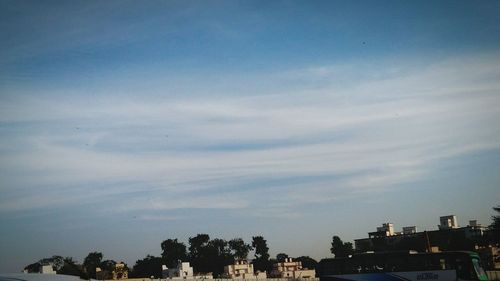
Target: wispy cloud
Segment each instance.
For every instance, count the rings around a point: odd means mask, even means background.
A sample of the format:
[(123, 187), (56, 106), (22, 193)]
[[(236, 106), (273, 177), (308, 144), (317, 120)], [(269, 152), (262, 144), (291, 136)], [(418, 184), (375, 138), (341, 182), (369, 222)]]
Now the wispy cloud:
[[(3, 97), (0, 119), (3, 124), (2, 155), (3, 193), (9, 195), (1, 203), (1, 212), (78, 203), (76, 198), (99, 198), (105, 192), (113, 194), (131, 193), (121, 210), (172, 210), (181, 208), (252, 209), (258, 201), (266, 204), (259, 211), (294, 217), (301, 215), (290, 211), (296, 206), (312, 202), (324, 202), (359, 192), (370, 192), (420, 179), (431, 173), (433, 164), (457, 156), (500, 147), (500, 129), (495, 121), (500, 119), (500, 72), (494, 64), (500, 56), (493, 54), (453, 59), (424, 65), (400, 64), (404, 71), (385, 70), (384, 62), (373, 65), (360, 74), (348, 68), (359, 69), (360, 65), (310, 67), (271, 74), (280, 85), (299, 76), (306, 80), (322, 79), (322, 87), (310, 87), (307, 83), (300, 87), (280, 88), (272, 95), (238, 95), (232, 92), (221, 93), (223, 100), (206, 99), (201, 93), (204, 84), (210, 85), (209, 79), (200, 81), (200, 95), (164, 99), (156, 97), (150, 99), (135, 95), (117, 98), (99, 97), (93, 100), (45, 95), (42, 100), (34, 96), (19, 98), (11, 95)], [(294, 184), (285, 180), (295, 177), (308, 177), (310, 181)], [(84, 189), (75, 188), (73, 195), (57, 195), (73, 186), (88, 186)], [(31, 195), (16, 196), (18, 189), (30, 189)], [(271, 207), (285, 202), (294, 202), (274, 212)], [(259, 75), (238, 79), (259, 81)], [(102, 183), (107, 187), (91, 188), (95, 182)], [(304, 195), (300, 190), (314, 191)], [(343, 82), (337, 83), (340, 74)]]

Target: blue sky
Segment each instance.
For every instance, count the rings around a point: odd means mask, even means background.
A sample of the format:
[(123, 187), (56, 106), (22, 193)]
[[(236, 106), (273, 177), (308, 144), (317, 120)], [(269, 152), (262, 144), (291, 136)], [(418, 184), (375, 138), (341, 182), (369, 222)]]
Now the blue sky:
[(500, 109), (500, 2), (441, 1), (437, 3), (389, 1), (213, 1), (1, 1), (0, 18), (0, 272), (19, 271), (24, 265), (54, 254), (72, 256), (81, 261), (89, 251), (103, 251), (104, 257), (133, 263), (147, 254), (159, 255), (161, 241), (170, 237), (186, 241), (199, 232), (226, 239), (264, 235), (273, 255), (284, 251), (292, 256), (307, 255), (317, 258), (328, 257), (331, 235), (339, 235), (345, 240), (361, 238), (383, 222), (392, 221), (397, 229), (412, 224), (422, 229), (435, 229), (440, 215), (456, 214), (463, 226), (470, 218), (489, 225), (493, 206), (500, 204)]

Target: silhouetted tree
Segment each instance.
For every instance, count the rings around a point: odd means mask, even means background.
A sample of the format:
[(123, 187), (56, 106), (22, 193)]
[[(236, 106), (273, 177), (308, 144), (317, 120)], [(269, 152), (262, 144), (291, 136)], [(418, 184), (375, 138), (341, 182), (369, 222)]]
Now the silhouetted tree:
[(353, 247), (352, 243), (348, 242), (344, 243), (338, 236), (333, 236), (331, 246), (331, 253), (336, 257), (346, 257), (354, 253)]
[(212, 262), (209, 257), (211, 255), (209, 254), (210, 250), (209, 248), (210, 236), (207, 234), (198, 234), (197, 236), (189, 238), (189, 257), (192, 265), (197, 272), (208, 272), (211, 268), (211, 264)]
[(497, 212), (497, 215), (492, 216), (492, 223), (489, 227), (492, 233), (492, 242), (495, 244), (499, 244), (500, 242), (500, 205), (496, 206), (498, 207), (493, 207), (493, 210)]
[(63, 257), (56, 255), (51, 256), (53, 257), (47, 258), (43, 258), (41, 259), (37, 262), (29, 265), (24, 268), (26, 270), (30, 273), (37, 272), (39, 272), (42, 266), (45, 265), (51, 265), (54, 271), (58, 271), (62, 268), (64, 264), (64, 260)]
[(354, 252), (354, 248), (352, 243), (350, 242), (345, 242), (344, 245), (344, 249), (347, 254), (348, 255), (352, 255)]
[(331, 253), (334, 254), (335, 257), (340, 257), (343, 255), (344, 245), (343, 241), (337, 236), (333, 236), (331, 246)]
[(102, 253), (98, 252), (92, 252), (87, 255), (87, 256), (84, 260), (84, 261), (83, 265), (87, 274), (92, 278), (96, 278), (96, 269), (100, 264), (103, 257)]
[(207, 234), (198, 234), (197, 236), (189, 238), (189, 255), (191, 259), (195, 259), (200, 256), (202, 255), (204, 248), (206, 248), (207, 247), (210, 240), (210, 236)]
[(269, 249), (267, 246), (267, 241), (261, 236), (256, 236), (252, 237), (252, 246), (255, 250), (255, 258), (253, 259), (254, 269), (263, 272), (268, 270), (269, 266), (269, 257), (270, 259), (269, 252), (268, 254)]
[(229, 247), (232, 251), (235, 259), (246, 259), (250, 250), (252, 250), (252, 246), (248, 244), (245, 243), (242, 238), (235, 238), (229, 241)]
[(30, 264), (24, 267), (24, 271), (25, 270), (29, 273), (37, 273), (39, 272), (41, 268), (41, 264), (39, 262), (35, 262), (35, 263)]
[(279, 262), (278, 261), (278, 260), (274, 258), (270, 258), (268, 264), (268, 268), (267, 266), (266, 271), (268, 275), (269, 276), (270, 276), (272, 271), (273, 271), (273, 265)]
[(142, 260), (137, 260), (132, 270), (130, 277), (137, 278), (149, 278), (150, 276), (154, 276), (154, 278), (162, 278), (162, 258), (148, 255)]
[(62, 256), (56, 255), (51, 256), (53, 257), (48, 258), (44, 258), (38, 261), (42, 265), (51, 264), (54, 270), (57, 271), (61, 269), (64, 264), (64, 260)]
[(115, 265), (116, 265), (116, 261), (112, 260), (105, 260), (101, 262), (99, 266), (103, 271), (111, 271), (113, 270)]
[(176, 266), (178, 260), (185, 261), (187, 260), (187, 256), (186, 247), (184, 243), (180, 242), (176, 239), (168, 239), (161, 242), (162, 253), (162, 257), (163, 261), (167, 267), (171, 268)]
[(220, 277), (224, 270), (224, 266), (230, 264), (234, 259), (232, 255), (227, 241), (221, 239), (215, 238), (217, 239), (210, 240), (207, 246), (207, 258), (210, 262), (210, 268), (209, 272), (213, 272), (216, 277)]
[(267, 241), (261, 236), (255, 236), (253, 237), (252, 238), (252, 246), (255, 250), (255, 259), (257, 259), (268, 260), (270, 256), (269, 255), (269, 249), (267, 246)]
[(77, 261), (74, 261), (72, 257), (67, 257), (63, 259), (63, 261), (64, 263), (60, 270), (57, 271), (58, 274), (70, 275), (77, 276), (82, 276), (83, 272), (81, 266), (77, 265), (76, 262)]
[(286, 258), (290, 257), (285, 253), (279, 253), (278, 255), (277, 253), (276, 260), (279, 262), (284, 262)]
[(301, 256), (297, 258), (295, 258), (295, 261), (299, 261), (301, 262), (303, 267), (306, 268), (311, 269), (315, 269), (318, 263), (316, 260), (308, 256)]

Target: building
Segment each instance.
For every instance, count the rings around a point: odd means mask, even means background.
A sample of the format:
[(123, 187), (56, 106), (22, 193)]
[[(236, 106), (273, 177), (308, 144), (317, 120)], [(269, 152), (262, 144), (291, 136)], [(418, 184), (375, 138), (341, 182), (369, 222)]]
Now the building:
[(116, 264), (115, 265), (112, 271), (112, 279), (115, 280), (128, 279), (128, 268), (125, 263), (121, 262), (120, 262)]
[(30, 273), (49, 274), (57, 274), (56, 269), (58, 269), (54, 266), (54, 262), (50, 259), (43, 259), (38, 262), (28, 265), (23, 269), (23, 273)]
[(271, 277), (280, 278), (292, 278), (296, 279), (301, 278), (315, 278), (315, 270), (311, 269), (303, 268), (301, 261), (295, 261), (291, 258), (286, 258), (285, 261), (276, 263), (273, 266), (273, 270), (271, 273)]
[(438, 225), (439, 229), (451, 229), (458, 228), (458, 226), (457, 217), (454, 215), (450, 215), (448, 216), (444, 216), (440, 217), (440, 225)]
[(479, 254), (483, 263), (485, 269), (494, 270), (500, 270), (500, 248), (493, 246), (488, 246), (490, 247), (486, 247), (478, 249), (477, 251)]
[(194, 279), (194, 274), (193, 267), (191, 267), (189, 262), (182, 262), (180, 260), (175, 268), (171, 268), (169, 269), (166, 265), (162, 265), (162, 274), (163, 278), (176, 279)]
[(390, 250), (386, 248), (396, 247), (403, 239), (413, 237), (417, 235), (417, 226), (411, 226), (403, 227), (401, 232), (394, 231), (394, 223), (383, 223), (381, 227), (377, 227), (377, 231), (368, 233), (368, 238), (356, 239), (354, 240), (354, 244), (356, 250), (361, 251), (373, 251)]
[(418, 232), (416, 226), (403, 227), (403, 232), (394, 232), (391, 228), (392, 224), (386, 222), (382, 227), (378, 227), (376, 232), (368, 232), (368, 238), (358, 239), (354, 240), (356, 250), (360, 252), (373, 251), (415, 250), (421, 252), (435, 252), (441, 250), (476, 250), (481, 247), (484, 247), (485, 228), (480, 226), (476, 220), (470, 221), (468, 226), (464, 227), (459, 227), (457, 221), (457, 217), (453, 215), (440, 217), (440, 224), (438, 230)]
[(385, 233), (385, 236), (390, 236), (394, 235), (394, 227), (393, 223), (383, 223), (381, 227), (377, 227), (377, 232), (381, 232)]
[(386, 237), (391, 236), (403, 234), (400, 232), (395, 232), (394, 229), (394, 225), (395, 224), (387, 222), (389, 223), (384, 223), (381, 225), (383, 226), (377, 227), (375, 232), (370, 232), (368, 233), (370, 238)]
[(417, 233), (417, 227), (415, 226), (406, 226), (408, 227), (403, 227), (402, 229), (403, 231), (402, 230), (403, 235), (409, 235)]
[(40, 268), (39, 273), (44, 274), (56, 274), (56, 271), (54, 271), (53, 266), (50, 264), (44, 264), (46, 265), (41, 265)]
[(235, 264), (228, 265), (224, 267), (224, 277), (232, 279), (263, 279), (267, 278), (266, 272), (254, 272), (253, 264), (249, 264), (247, 260), (238, 260), (233, 263)]
[(193, 267), (191, 267), (189, 262), (186, 262), (178, 261), (177, 266), (174, 268), (169, 269), (166, 265), (162, 265), (162, 277), (166, 279), (213, 279), (213, 277), (212, 273), (200, 274), (194, 274), (194, 270)]
[(478, 223), (477, 220), (469, 220), (469, 226), (474, 227), (481, 227), (481, 224)]

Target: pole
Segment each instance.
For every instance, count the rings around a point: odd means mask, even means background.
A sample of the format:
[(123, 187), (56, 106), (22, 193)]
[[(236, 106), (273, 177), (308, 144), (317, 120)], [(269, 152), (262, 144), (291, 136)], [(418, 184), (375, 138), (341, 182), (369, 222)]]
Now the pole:
[(427, 250), (426, 252), (430, 253), (431, 251), (431, 249), (429, 237), (427, 231), (424, 231), (426, 240), (426, 246)]

